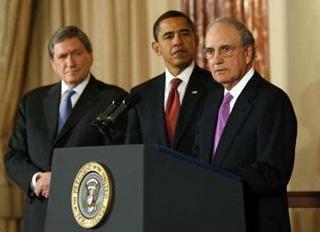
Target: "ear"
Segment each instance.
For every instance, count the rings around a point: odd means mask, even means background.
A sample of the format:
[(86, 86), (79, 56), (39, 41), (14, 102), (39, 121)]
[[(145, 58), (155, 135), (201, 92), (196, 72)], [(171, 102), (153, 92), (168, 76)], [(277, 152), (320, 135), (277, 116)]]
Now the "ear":
[(93, 55), (92, 53), (89, 53), (90, 59), (90, 65), (92, 65), (94, 60)]
[(159, 56), (161, 56), (161, 52), (159, 47), (159, 43), (157, 41), (153, 41), (152, 44), (152, 48), (155, 53)]
[(55, 72), (56, 70), (56, 64), (53, 57), (52, 59), (51, 57), (50, 62), (52, 67)]
[(245, 48), (245, 59), (247, 64), (248, 64), (252, 63), (254, 58), (253, 55), (253, 47), (251, 46), (249, 46)]

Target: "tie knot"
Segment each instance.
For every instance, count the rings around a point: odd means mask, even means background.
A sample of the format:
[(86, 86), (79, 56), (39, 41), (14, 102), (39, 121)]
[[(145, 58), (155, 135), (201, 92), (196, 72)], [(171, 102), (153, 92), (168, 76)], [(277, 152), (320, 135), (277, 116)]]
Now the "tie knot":
[(69, 90), (65, 91), (64, 95), (64, 99), (70, 99), (71, 98), (74, 93), (75, 95), (75, 91), (72, 89), (67, 89)]
[(229, 92), (225, 94), (224, 97), (222, 104), (225, 105), (230, 103), (230, 102), (233, 98), (233, 97)]
[(170, 83), (171, 83), (171, 89), (177, 89), (177, 88), (182, 81), (182, 80), (178, 78), (173, 78), (175, 79), (172, 79)]

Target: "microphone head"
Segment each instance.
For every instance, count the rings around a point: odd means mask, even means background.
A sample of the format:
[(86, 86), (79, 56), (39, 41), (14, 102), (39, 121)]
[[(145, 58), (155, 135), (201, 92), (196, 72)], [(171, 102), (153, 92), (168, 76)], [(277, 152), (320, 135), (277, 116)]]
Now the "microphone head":
[(112, 113), (121, 103), (122, 105), (123, 100), (127, 97), (128, 94), (126, 92), (125, 94), (121, 94), (115, 97), (114, 100), (112, 100), (111, 104), (100, 114), (97, 116), (96, 121), (99, 122), (100, 122), (106, 119), (106, 117)]
[(126, 93), (122, 94), (121, 94), (116, 97), (112, 102), (112, 104), (114, 104), (118, 106), (123, 102), (123, 100), (127, 98), (128, 96), (128, 94)]
[(128, 94), (126, 98), (123, 101), (123, 103), (127, 105), (128, 108), (131, 108), (135, 106), (141, 98), (140, 94), (136, 92), (131, 92), (133, 93)]

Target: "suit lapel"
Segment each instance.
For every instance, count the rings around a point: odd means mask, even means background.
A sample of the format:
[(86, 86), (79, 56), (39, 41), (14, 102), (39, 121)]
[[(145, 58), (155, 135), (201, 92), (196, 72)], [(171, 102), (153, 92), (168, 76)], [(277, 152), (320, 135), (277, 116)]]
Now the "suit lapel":
[(166, 131), (165, 115), (164, 106), (164, 99), (165, 79), (165, 74), (163, 73), (155, 83), (154, 81), (154, 87), (150, 90), (154, 93), (149, 96), (153, 96), (156, 94), (154, 102), (151, 98), (151, 105), (154, 104), (155, 108), (153, 118), (150, 119), (153, 120), (153, 124), (155, 124), (155, 131), (158, 131), (160, 136), (161, 144), (166, 144), (168, 147), (168, 141)]
[(58, 120), (58, 111), (60, 98), (61, 84), (59, 83), (55, 85), (50, 89), (49, 90), (47, 96), (43, 98), (42, 103), (45, 119), (46, 117), (48, 132), (48, 136), (51, 142), (52, 141), (53, 141), (56, 136), (56, 132)]
[(55, 143), (59, 141), (60, 137), (61, 138), (79, 122), (81, 118), (89, 112), (91, 107), (92, 107), (99, 97), (99, 94), (96, 87), (96, 83), (97, 83), (93, 76), (92, 75), (88, 84), (81, 95), (73, 109), (64, 126), (61, 131), (58, 135), (55, 141)]
[(214, 137), (216, 126), (216, 121), (218, 114), (219, 108), (223, 98), (223, 94), (224, 92), (223, 88), (220, 88), (208, 95), (201, 118), (201, 125), (200, 129), (201, 133), (199, 134), (200, 138), (199, 141), (200, 145), (203, 149), (200, 154), (201, 159), (202, 159), (206, 162), (210, 162), (211, 157), (213, 152), (213, 147)]
[(196, 110), (196, 109), (200, 103), (204, 90), (205, 92), (206, 83), (203, 83), (202, 79), (199, 78), (199, 70), (196, 65), (190, 77), (182, 103), (177, 123), (173, 144), (173, 148), (176, 148), (180, 141), (182, 139), (185, 132)]
[(230, 115), (225, 127), (216, 151), (214, 158), (214, 163), (218, 165), (222, 163), (226, 154), (234, 139), (237, 135), (253, 108), (252, 100), (256, 95), (255, 80), (255, 76), (248, 82), (248, 83), (239, 96)]

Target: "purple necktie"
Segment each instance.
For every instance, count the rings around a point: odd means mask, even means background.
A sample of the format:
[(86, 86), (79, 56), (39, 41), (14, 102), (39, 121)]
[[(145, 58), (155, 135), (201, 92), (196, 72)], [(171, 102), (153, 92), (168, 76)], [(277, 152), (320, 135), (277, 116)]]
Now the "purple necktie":
[(215, 134), (214, 143), (214, 154), (215, 152), (217, 147), (224, 129), (226, 123), (228, 119), (230, 111), (230, 101), (232, 100), (233, 96), (228, 92), (229, 93), (225, 94), (223, 101), (219, 109), (218, 119), (217, 122)]

